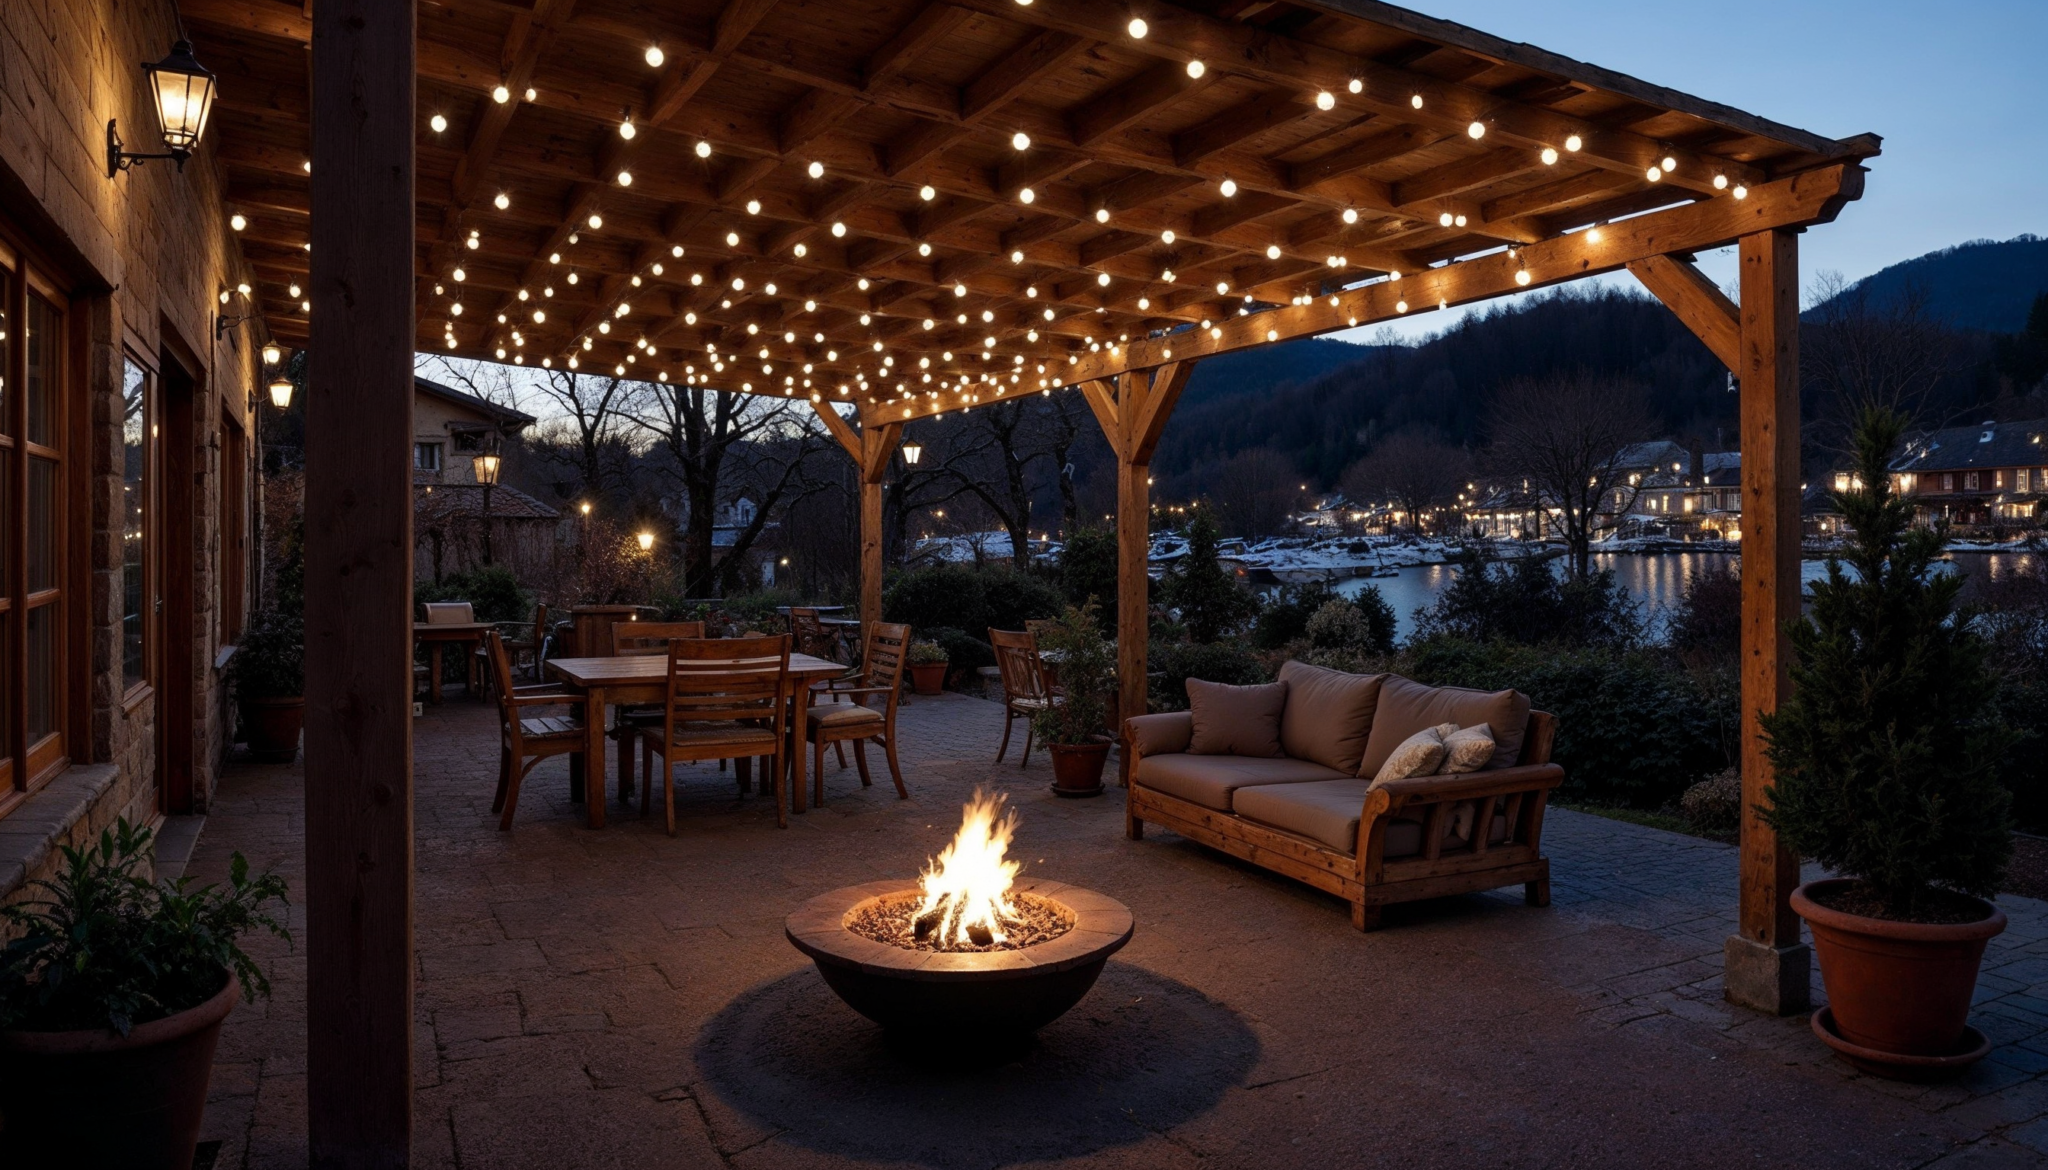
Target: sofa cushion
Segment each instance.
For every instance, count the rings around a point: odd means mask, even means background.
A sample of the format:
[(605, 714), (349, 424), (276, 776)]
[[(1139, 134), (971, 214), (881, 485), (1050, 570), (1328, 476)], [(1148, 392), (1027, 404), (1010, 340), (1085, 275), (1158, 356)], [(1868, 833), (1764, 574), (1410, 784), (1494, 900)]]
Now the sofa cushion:
[(1270, 758), (1185, 754), (1140, 757), (1134, 772), (1135, 781), (1145, 787), (1222, 812), (1233, 811), (1233, 793), (1253, 787), (1345, 778), (1341, 773), (1312, 762), (1281, 757)]
[(1436, 774), (1446, 757), (1444, 737), (1457, 731), (1456, 725), (1447, 723), (1418, 731), (1397, 745), (1384, 761), (1372, 781), (1377, 783)]
[(1496, 747), (1488, 767), (1511, 767), (1518, 758), (1527, 727), (1530, 705), (1528, 698), (1513, 690), (1486, 692), (1454, 687), (1429, 687), (1392, 674), (1383, 680), (1368, 743), (1358, 772), (1360, 776), (1374, 776), (1397, 745), (1424, 728), (1452, 721), (1462, 728), (1485, 722), (1489, 726)]
[(1247, 686), (1237, 686), (1190, 678), (1186, 683), (1193, 723), (1192, 740), (1188, 750), (1196, 754), (1271, 758), (1283, 755), (1278, 729), (1289, 689), (1285, 682)]
[(1347, 855), (1354, 854), (1368, 782), (1355, 778), (1243, 788), (1234, 797), (1234, 812), (1247, 820), (1303, 836)]
[(1490, 728), (1484, 724), (1476, 724), (1456, 731), (1444, 737), (1445, 757), (1439, 771), (1443, 774), (1459, 774), (1482, 770), (1491, 762), (1495, 747)]
[(1133, 716), (1124, 721), (1128, 735), (1139, 756), (1146, 756), (1186, 752), (1191, 742), (1193, 725), (1191, 712), (1177, 711)]
[(1355, 776), (1370, 733), (1383, 676), (1351, 674), (1291, 660), (1281, 666), (1277, 678), (1289, 686), (1280, 726), (1280, 745), (1287, 756), (1314, 761)]

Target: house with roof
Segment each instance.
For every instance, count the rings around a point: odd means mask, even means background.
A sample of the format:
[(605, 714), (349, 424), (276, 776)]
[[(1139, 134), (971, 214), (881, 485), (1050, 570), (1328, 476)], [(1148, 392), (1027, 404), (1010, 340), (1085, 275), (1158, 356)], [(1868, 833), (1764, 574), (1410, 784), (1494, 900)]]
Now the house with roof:
[(522, 432), (537, 421), (534, 416), (428, 379), (415, 376), (413, 453), (415, 570), (417, 578), (436, 580), (484, 564), (503, 564), (522, 580), (531, 582), (551, 572), (561, 554), (562, 518), (557, 510), (506, 482), (508, 468), (518, 460)]
[[(1895, 490), (1915, 504), (1916, 518), (1923, 522), (1941, 520), (1960, 525), (2037, 522), (2042, 516), (2040, 506), (2048, 480), (2048, 418), (2004, 423), (1988, 420), (1975, 425), (1944, 428), (1911, 437), (1891, 466)], [(1848, 472), (1837, 472), (1842, 487), (1849, 486)]]

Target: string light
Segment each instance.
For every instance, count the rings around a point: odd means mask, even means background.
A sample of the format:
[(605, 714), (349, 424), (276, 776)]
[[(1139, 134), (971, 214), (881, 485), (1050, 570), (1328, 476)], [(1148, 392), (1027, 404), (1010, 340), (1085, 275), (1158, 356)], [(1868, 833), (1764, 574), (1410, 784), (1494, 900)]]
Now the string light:
[(1718, 190), (1724, 190), (1728, 187), (1729, 183), (1727, 176), (1721, 173), (1717, 173), (1712, 180), (1714, 188)]
[(1031, 140), (1028, 134), (1020, 130), (1012, 134), (1011, 143), (1014, 149), (1021, 152), (1029, 148)]
[(1579, 135), (1574, 134), (1567, 137), (1564, 144), (1566, 152), (1576, 153), (1582, 148), (1582, 140)]
[(650, 67), (658, 68), (664, 64), (665, 58), (665, 52), (657, 45), (651, 45), (645, 50), (644, 59)]
[(807, 171), (809, 177), (815, 180), (823, 177), (824, 173), (824, 167), (822, 163), (814, 160), (808, 164)]
[(1025, 187), (1019, 190), (1018, 197), (1020, 202), (1027, 205), (1032, 204), (1035, 200), (1035, 193), (1033, 189), (1029, 187)]
[(762, 208), (761, 202), (757, 199), (751, 199), (744, 205), (748, 215), (753, 216), (759, 215)]
[(1095, 213), (1094, 217), (1098, 223), (1106, 224), (1110, 218), (1110, 211), (1106, 208), (1098, 208)]
[(235, 213), (230, 217), (229, 225), (233, 231), (238, 232), (244, 231), (248, 225), (248, 221), (244, 215), (240, 213)]
[(1278, 260), (1283, 252), (1277, 244), (1272, 244), (1267, 247), (1265, 254), (1269, 260)]
[(1175, 242), (1176, 236), (1173, 230), (1167, 229), (1162, 231), (1161, 236), (1162, 242), (1170, 245)]
[(1186, 66), (1187, 75), (1192, 79), (1199, 79), (1206, 73), (1206, 67), (1200, 59), (1191, 59)]
[(617, 131), (621, 138), (629, 141), (636, 137), (637, 130), (629, 117), (621, 121)]
[(1348, 86), (1349, 91), (1355, 95), (1363, 93), (1364, 85), (1362, 79), (1354, 77), (1349, 81)]
[(1486, 127), (1484, 123), (1476, 120), (1468, 124), (1467, 133), (1470, 138), (1477, 140), (1483, 138), (1486, 132)]
[(1133, 39), (1143, 39), (1147, 36), (1149, 29), (1148, 23), (1141, 18), (1134, 17), (1128, 23), (1127, 30)]
[(1328, 111), (1333, 109), (1336, 103), (1336, 99), (1334, 95), (1326, 90), (1318, 92), (1315, 102), (1319, 110)]
[(509, 194), (501, 191), (495, 196), (494, 205), (500, 210), (505, 210), (509, 208), (510, 204)]
[(1359, 217), (1357, 210), (1353, 208), (1346, 208), (1341, 214), (1342, 221), (1347, 225), (1356, 224)]
[(712, 148), (708, 141), (699, 140), (695, 145), (694, 150), (697, 156), (701, 159), (708, 159), (712, 153)]
[(432, 130), (437, 133), (445, 132), (449, 123), (443, 114), (436, 113), (429, 119), (429, 124)]
[(1219, 184), (1219, 190), (1222, 195), (1227, 198), (1232, 197), (1237, 193), (1238, 186), (1233, 179), (1225, 177)]
[(495, 87), (492, 91), (491, 95), (494, 101), (499, 104), (504, 104), (509, 101), (510, 95), (509, 89), (502, 84)]
[(1541, 153), (1541, 160), (1546, 166), (1554, 165), (1558, 162), (1560, 157), (1558, 151), (1553, 147), (1545, 147)]

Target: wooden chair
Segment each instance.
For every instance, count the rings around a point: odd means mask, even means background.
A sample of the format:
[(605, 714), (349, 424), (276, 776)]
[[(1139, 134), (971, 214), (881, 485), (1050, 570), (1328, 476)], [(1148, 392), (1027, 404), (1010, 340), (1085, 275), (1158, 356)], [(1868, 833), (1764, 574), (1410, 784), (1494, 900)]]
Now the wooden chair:
[(583, 706), (582, 696), (543, 686), (514, 686), (511, 667), (502, 639), (495, 630), (486, 635), (501, 716), (501, 754), (498, 784), (491, 811), (501, 812), (500, 831), (508, 831), (513, 823), (521, 783), (528, 772), (542, 760), (557, 755), (581, 756), (583, 744), (583, 726), (578, 720), (557, 716), (525, 717), (528, 708), (548, 706)]
[[(422, 602), (425, 622), (430, 625), (469, 624), (475, 621), (474, 604), (464, 601), (451, 602)], [(466, 694), (474, 693), (483, 681), (484, 666), (480, 642), (477, 654), (464, 662)], [(428, 686), (437, 690), (442, 684), (442, 678), (429, 677)], [(456, 651), (458, 656), (468, 654), (459, 644)]]
[[(611, 656), (667, 656), (669, 643), (676, 639), (703, 639), (705, 624), (701, 621), (658, 622), (626, 621), (615, 623), (610, 630)], [(631, 704), (614, 707), (614, 726), (608, 735), (617, 742), (617, 770), (621, 800), (631, 793), (635, 783), (631, 747), (643, 729), (659, 725), (664, 709), (663, 704)]]
[[(851, 740), (863, 787), (872, 785), (864, 745), (872, 739), (882, 744), (900, 799), (908, 799), (898, 760), (895, 721), (901, 690), (900, 684), (912, 631), (907, 624), (876, 623), (865, 642), (863, 676), (857, 684), (835, 681), (824, 691), (835, 701), (808, 707), (805, 718), (805, 737), (814, 752), (813, 802), (820, 808), (824, 802), (824, 751), (828, 742), (836, 747)], [(865, 704), (866, 698), (877, 695), (886, 698), (881, 711)], [(842, 696), (852, 700), (846, 703), (836, 701)], [(840, 768), (846, 767), (842, 754)]]
[[(498, 622), (494, 624), (500, 634), (511, 665), (516, 672), (522, 666), (522, 655), (526, 656), (525, 665), (535, 682), (541, 682), (548, 634), (548, 606), (544, 603), (537, 603), (534, 618), (529, 622)], [(495, 685), (486, 647), (480, 643), (475, 652), (477, 664), (487, 686)]]
[(820, 611), (813, 607), (799, 607), (791, 606), (788, 616), (788, 624), (794, 652), (827, 658), (831, 657), (832, 638), (822, 623)]
[(1030, 632), (1016, 632), (991, 629), (989, 635), (996, 657), (1004, 694), (1005, 724), (997, 759), (998, 764), (1003, 760), (1011, 735), (1013, 720), (1024, 718), (1028, 725), (1019, 767), (1028, 766), (1033, 734), (1032, 717), (1062, 701), (1047, 685), (1035, 638)]
[[(771, 757), (769, 776), (780, 778), (785, 755), (792, 686), (788, 669), (790, 652), (788, 635), (749, 638), (673, 640), (668, 645), (669, 666), (667, 694), (661, 725), (642, 729), (643, 759), (651, 783), (653, 757), (660, 756), (668, 834), (675, 834), (674, 763)], [(787, 795), (781, 782), (774, 783), (778, 826), (787, 827)], [(803, 784), (802, 753), (795, 754), (793, 784)], [(642, 786), (642, 814), (648, 809), (648, 786)]]

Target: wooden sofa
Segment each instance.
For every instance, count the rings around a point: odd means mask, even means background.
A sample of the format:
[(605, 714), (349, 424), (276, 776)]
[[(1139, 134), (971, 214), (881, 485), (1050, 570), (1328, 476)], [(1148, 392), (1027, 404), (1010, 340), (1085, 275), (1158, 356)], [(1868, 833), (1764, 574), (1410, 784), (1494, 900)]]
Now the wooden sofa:
[[(1348, 743), (1324, 751), (1325, 763), (1285, 756), (1269, 759), (1189, 754), (1194, 718), (1186, 710), (1125, 719), (1121, 739), (1129, 839), (1140, 840), (1147, 822), (1349, 900), (1354, 927), (1374, 930), (1385, 905), (1522, 884), (1528, 906), (1549, 905), (1549, 863), (1541, 851), (1541, 830), (1548, 793), (1564, 780), (1564, 770), (1549, 762), (1556, 721), (1513, 692), (1484, 693), (1422, 686), (1396, 676), (1355, 676), (1289, 662), (1281, 678), (1346, 687), (1353, 696), (1375, 691), (1372, 703), (1354, 699), (1344, 715), (1356, 729), (1361, 707), (1372, 745), (1412, 734), (1409, 722), (1458, 716), (1488, 709), (1492, 719), (1523, 720), (1518, 728), (1494, 727), (1503, 753), (1483, 771), (1372, 782), (1379, 765), (1370, 749), (1361, 754), (1370, 768), (1328, 766), (1349, 763)], [(1391, 689), (1396, 699), (1381, 704), (1375, 681)], [(1326, 701), (1312, 728), (1332, 722)], [(1306, 691), (1290, 689), (1289, 704)]]

